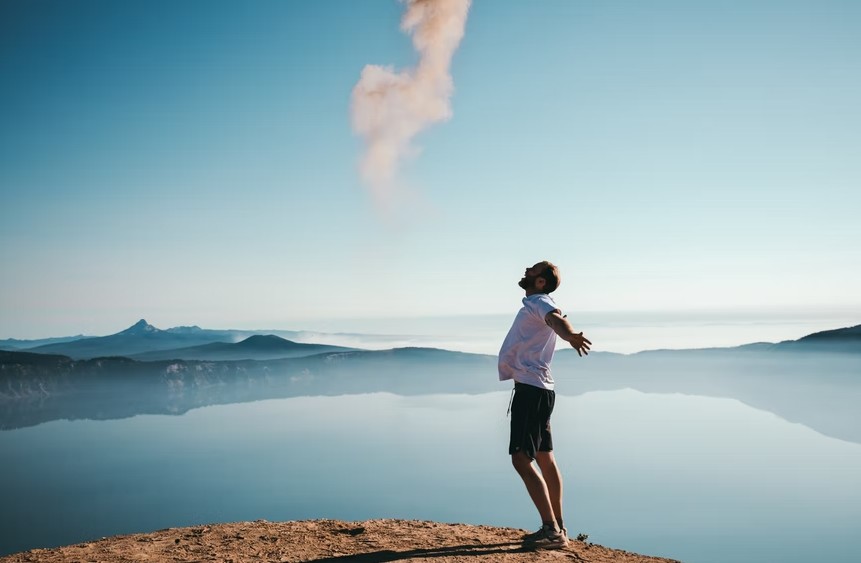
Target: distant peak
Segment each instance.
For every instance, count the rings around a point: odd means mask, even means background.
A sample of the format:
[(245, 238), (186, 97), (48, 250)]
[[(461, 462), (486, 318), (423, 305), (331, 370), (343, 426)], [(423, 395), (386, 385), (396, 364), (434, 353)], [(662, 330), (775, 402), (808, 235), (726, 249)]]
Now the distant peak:
[(167, 332), (182, 334), (191, 334), (201, 332), (204, 330), (202, 328), (196, 325), (190, 326), (182, 326), (174, 327), (167, 329)]
[(141, 334), (154, 333), (160, 330), (150, 324), (144, 319), (140, 319), (139, 321), (131, 326), (127, 329), (121, 332), (121, 334)]
[(244, 340), (246, 342), (250, 341), (253, 342), (283, 342), (287, 340), (272, 334), (267, 335), (253, 335)]
[(237, 346), (248, 347), (263, 347), (270, 348), (274, 347), (279, 348), (296, 346), (296, 343), (271, 334), (269, 335), (253, 335), (238, 343)]

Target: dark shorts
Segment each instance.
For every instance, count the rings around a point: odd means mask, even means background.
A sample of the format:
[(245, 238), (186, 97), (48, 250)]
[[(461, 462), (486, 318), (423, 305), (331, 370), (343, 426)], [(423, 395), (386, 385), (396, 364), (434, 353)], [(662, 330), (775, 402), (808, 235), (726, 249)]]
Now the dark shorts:
[(526, 453), (530, 459), (535, 459), (535, 452), (548, 452), (553, 450), (551, 432), (550, 419), (555, 403), (555, 391), (545, 389), (521, 383), (515, 383), (514, 394), (511, 405), (511, 428), (509, 448), (509, 454), (513, 455), (519, 451)]

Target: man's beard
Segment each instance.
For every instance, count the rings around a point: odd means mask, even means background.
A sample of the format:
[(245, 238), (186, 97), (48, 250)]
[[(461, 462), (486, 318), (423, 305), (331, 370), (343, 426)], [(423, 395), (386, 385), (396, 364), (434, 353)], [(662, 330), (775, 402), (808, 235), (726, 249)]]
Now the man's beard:
[(522, 289), (527, 290), (534, 289), (534, 285), (537, 277), (529, 277), (525, 276), (517, 283)]

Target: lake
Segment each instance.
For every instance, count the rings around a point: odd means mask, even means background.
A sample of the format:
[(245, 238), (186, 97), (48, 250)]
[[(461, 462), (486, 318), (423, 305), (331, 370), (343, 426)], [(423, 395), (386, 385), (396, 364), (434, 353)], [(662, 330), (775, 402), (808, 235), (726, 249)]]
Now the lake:
[[(109, 421), (57, 421), (0, 433), (0, 499), (0, 553), (79, 542), (110, 535), (216, 522), (258, 520), (401, 518), (536, 528), (539, 519), (510, 463), (507, 452), (508, 390), (475, 395), (419, 395), (406, 397), (384, 393), (322, 397), (299, 397), (199, 408), (180, 416), (148, 415)], [(565, 520), (571, 534), (589, 533), (589, 540), (606, 546), (693, 562), (858, 562), (861, 558), (861, 444), (830, 437), (734, 399), (620, 389), (559, 396), (553, 419), (557, 457), (565, 478)]]

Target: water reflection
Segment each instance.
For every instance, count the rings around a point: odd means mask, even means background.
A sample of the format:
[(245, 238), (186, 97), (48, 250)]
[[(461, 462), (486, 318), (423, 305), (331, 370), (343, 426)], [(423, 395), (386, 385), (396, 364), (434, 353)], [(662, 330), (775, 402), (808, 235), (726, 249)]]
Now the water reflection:
[[(0, 495), (9, 501), (0, 509), (1, 553), (116, 534), (219, 521), (331, 518), (358, 520), (381, 517), (427, 519), (533, 528), (537, 517), (507, 458), (507, 391), (477, 395), (433, 395), (405, 397), (387, 394), (292, 398), (196, 409), (183, 416), (141, 416), (117, 421), (59, 421), (0, 434), (0, 448), (6, 461), (0, 470)], [(558, 458), (567, 479), (565, 505), (567, 526), (605, 545), (695, 562), (756, 561), (858, 561), (861, 553), (853, 539), (861, 530), (861, 445), (834, 439), (732, 399), (621, 390), (559, 397), (554, 422)]]

